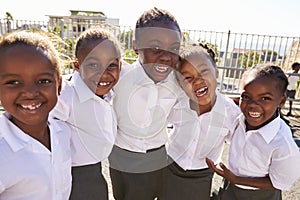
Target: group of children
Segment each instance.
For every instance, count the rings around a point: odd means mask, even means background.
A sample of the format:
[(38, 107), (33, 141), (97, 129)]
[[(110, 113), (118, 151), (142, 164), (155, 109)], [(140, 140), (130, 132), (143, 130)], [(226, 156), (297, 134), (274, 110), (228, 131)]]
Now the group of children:
[[(174, 16), (166, 10), (154, 8), (144, 12), (137, 21), (135, 29), (135, 45), (139, 57), (135, 63), (122, 65), (120, 45), (113, 35), (106, 30), (95, 27), (84, 31), (76, 41), (74, 67), (75, 71), (70, 80), (63, 82), (59, 92), (61, 62), (57, 51), (51, 41), (37, 33), (21, 31), (2, 36), (0, 43), (0, 100), (6, 112), (0, 117), (0, 199), (92, 199), (108, 199), (108, 190), (107, 183), (101, 171), (101, 162), (108, 157), (113, 193), (115, 200), (144, 200), (209, 199), (214, 171), (230, 182), (223, 195), (222, 199), (281, 199), (281, 190), (287, 190), (299, 179), (300, 152), (292, 138), (290, 128), (279, 118), (279, 109), (286, 100), (285, 92), (288, 84), (287, 78), (281, 68), (268, 64), (259, 65), (248, 69), (242, 77), (240, 107), (217, 91), (217, 78), (218, 74), (214, 51), (206, 45), (201, 44), (181, 48), (181, 30)], [(228, 169), (222, 162), (218, 168), (225, 141), (230, 143)], [(167, 129), (172, 124), (172, 130)]]

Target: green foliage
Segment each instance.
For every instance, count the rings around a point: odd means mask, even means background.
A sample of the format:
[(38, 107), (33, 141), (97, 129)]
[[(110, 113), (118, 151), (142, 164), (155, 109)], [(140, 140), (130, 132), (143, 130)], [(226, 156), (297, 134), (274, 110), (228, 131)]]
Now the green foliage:
[(260, 57), (259, 53), (255, 52), (257, 51), (251, 50), (249, 55), (249, 52), (247, 52), (243, 55), (240, 55), (238, 59), (241, 64), (243, 68), (248, 68), (253, 66), (254, 65), (259, 63), (259, 59)]
[(200, 39), (197, 41), (204, 44), (207, 44), (215, 53), (215, 62), (218, 63), (219, 61), (218, 57), (219, 57), (220, 52), (218, 50), (218, 46), (214, 44), (208, 42), (204, 40), (200, 41)]
[(129, 63), (131, 64), (132, 63), (137, 59), (138, 55), (134, 53), (136, 52), (132, 49), (128, 50), (128, 48), (125, 52), (124, 56), (123, 54), (123, 59)]

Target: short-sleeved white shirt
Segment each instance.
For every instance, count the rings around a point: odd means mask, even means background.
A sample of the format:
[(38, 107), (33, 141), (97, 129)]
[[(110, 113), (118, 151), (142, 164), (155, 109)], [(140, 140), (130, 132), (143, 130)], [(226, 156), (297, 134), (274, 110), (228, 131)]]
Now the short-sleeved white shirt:
[(112, 107), (112, 102), (113, 94), (112, 92), (107, 95), (103, 99), (95, 95), (95, 93), (90, 90), (80, 77), (78, 72), (74, 72), (72, 79), (64, 83), (57, 104), (50, 114), (54, 117), (66, 122), (72, 127), (71, 147), (72, 153), (72, 166), (80, 166), (97, 163), (108, 157), (111, 152), (115, 139), (117, 126), (115, 114)]
[[(287, 89), (288, 90), (296, 90), (297, 82), (298, 81), (300, 76), (294, 75), (288, 75), (288, 79), (289, 83)], [(291, 70), (287, 71), (287, 73), (293, 73), (294, 71), (295, 70)]]
[[(233, 123), (238, 115), (240, 114), (240, 108), (230, 99), (217, 92), (216, 91), (217, 96), (216, 101), (211, 111), (198, 116), (196, 112), (190, 109), (185, 113), (185, 117), (181, 117), (181, 120), (191, 119), (187, 122), (183, 121), (175, 124), (175, 130), (170, 136), (167, 146), (167, 151), (170, 156), (182, 168), (186, 170), (190, 170), (203, 169), (208, 167), (205, 160), (206, 157), (210, 158), (216, 163), (220, 161), (224, 145), (226, 139), (229, 139), (233, 131)], [(190, 116), (186, 116), (188, 112), (190, 112)], [(176, 115), (178, 116), (179, 108)]]
[(288, 125), (283, 120), (278, 117), (266, 125), (257, 130), (245, 131), (245, 117), (241, 114), (237, 121), (238, 125), (233, 135), (230, 146), (229, 155), (229, 168), (235, 175), (245, 177), (264, 177), (268, 174), (274, 187), (281, 190), (289, 190), (291, 186), (295, 183), (300, 176), (300, 172), (299, 168), (300, 164), (300, 152), (294, 140), (293, 140), (291, 131)]
[(70, 128), (62, 122), (58, 120), (49, 119), (49, 123), (51, 144), (51, 151), (39, 142), (25, 133), (13, 124), (9, 119), (9, 113), (5, 113), (0, 116), (0, 200), (65, 200), (69, 198), (71, 187), (71, 163), (70, 140)]
[(116, 94), (113, 105), (117, 115), (118, 132), (116, 140), (116, 145), (124, 149), (136, 152), (145, 152), (150, 149), (157, 148), (163, 145), (167, 142), (167, 126), (168, 124), (167, 119), (172, 108), (177, 102), (179, 96), (183, 94), (183, 92), (177, 83), (173, 72), (170, 73), (166, 80), (156, 83), (148, 77), (139, 61), (136, 62), (126, 68), (122, 68), (122, 75), (119, 81), (114, 88)]

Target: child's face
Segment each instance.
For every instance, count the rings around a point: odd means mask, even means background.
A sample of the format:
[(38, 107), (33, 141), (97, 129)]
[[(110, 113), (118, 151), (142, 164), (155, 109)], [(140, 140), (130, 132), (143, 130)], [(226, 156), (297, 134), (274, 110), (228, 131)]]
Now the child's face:
[(179, 70), (180, 74), (179, 81), (181, 86), (189, 97), (189, 98), (195, 102), (200, 106), (205, 106), (211, 108), (214, 103), (216, 98), (217, 78), (217, 70), (208, 58), (204, 54), (200, 54), (196, 53), (198, 54), (193, 54), (186, 59), (182, 62)]
[(177, 27), (172, 24), (162, 24), (161, 22), (157, 22), (157, 27), (151, 27), (143, 28), (136, 41), (139, 55), (139, 59), (144, 69), (147, 74), (154, 82), (158, 82), (164, 80), (175, 67), (178, 61), (178, 54), (180, 45), (180, 41), (181, 37)]
[(0, 61), (0, 99), (2, 104), (6, 111), (12, 115), (12, 121), (24, 131), (25, 127), (39, 125), (45, 126), (46, 121), (47, 122), (49, 113), (57, 103), (58, 85), (58, 75), (50, 61), (42, 54), (33, 48), (19, 45), (7, 49), (1, 56)]
[(250, 130), (257, 129), (265, 125), (276, 117), (276, 112), (278, 108), (284, 105), (286, 99), (280, 90), (278, 86), (277, 79), (270, 77), (264, 77), (256, 78), (252, 76), (247, 78), (247, 79), (243, 84), (241, 94), (240, 108), (244, 115), (247, 123), (247, 129)]
[(79, 73), (83, 80), (86, 84), (96, 95), (101, 97), (109, 92), (117, 82), (119, 78), (120, 68), (121, 67), (120, 56), (112, 42), (108, 40), (105, 40), (100, 43), (90, 43), (85, 46), (80, 52), (78, 56), (79, 68)]

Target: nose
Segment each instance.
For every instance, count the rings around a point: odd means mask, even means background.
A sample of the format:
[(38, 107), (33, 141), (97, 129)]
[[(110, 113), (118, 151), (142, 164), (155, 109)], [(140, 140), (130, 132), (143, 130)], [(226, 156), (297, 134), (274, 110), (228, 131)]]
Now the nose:
[(162, 50), (160, 53), (160, 60), (165, 61), (165, 62), (169, 61), (173, 58), (177, 56), (177, 55), (171, 52), (166, 50)]
[(35, 83), (27, 83), (29, 84), (24, 84), (23, 91), (23, 95), (29, 97), (34, 97), (38, 95), (39, 93), (39, 86)]

